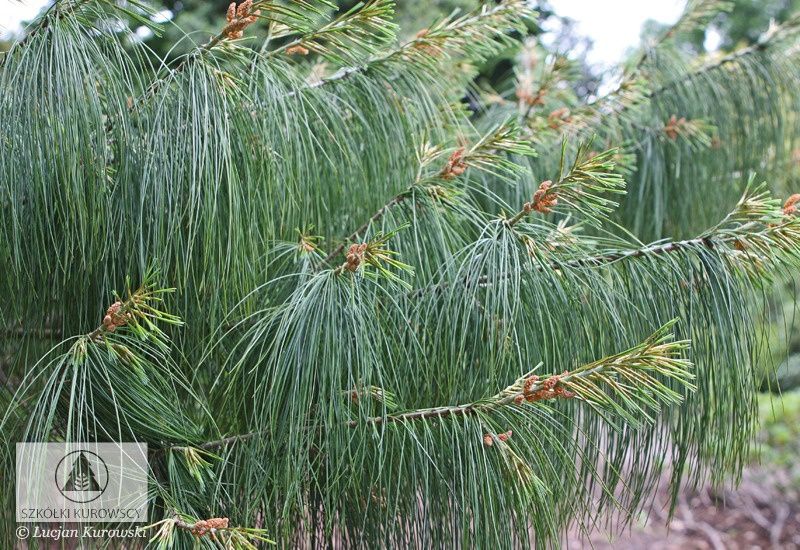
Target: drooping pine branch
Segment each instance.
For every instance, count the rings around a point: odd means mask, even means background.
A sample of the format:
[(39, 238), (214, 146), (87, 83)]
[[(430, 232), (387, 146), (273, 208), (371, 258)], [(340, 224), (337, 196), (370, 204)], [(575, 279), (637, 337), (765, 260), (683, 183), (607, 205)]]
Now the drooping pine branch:
[(562, 142), (560, 177), (555, 183), (549, 180), (541, 183), (530, 202), (526, 202), (518, 213), (508, 221), (509, 227), (513, 227), (531, 212), (549, 213), (555, 210), (559, 202), (584, 215), (590, 220), (599, 221), (616, 207), (617, 203), (607, 198), (607, 194), (625, 194), (625, 180), (616, 170), (616, 158), (619, 154), (619, 149), (613, 149), (600, 153), (591, 152), (591, 141), (578, 146), (573, 163), (567, 172), (564, 171), (567, 151), (567, 141)]
[[(524, 157), (531, 157), (535, 155), (535, 151), (526, 139), (521, 137), (519, 127), (513, 124), (501, 124), (486, 133), (470, 147), (460, 147), (452, 151), (446, 161), (441, 162), (447, 151), (439, 147), (426, 147), (420, 154), (420, 163), (416, 178), (407, 188), (391, 198), (326, 256), (325, 263), (329, 263), (343, 252), (348, 242), (354, 242), (372, 226), (381, 220), (389, 210), (404, 201), (415, 188), (429, 189), (433, 193), (437, 192), (437, 186), (461, 176), (470, 168), (492, 174), (500, 178), (510, 178), (520, 174), (522, 167), (508, 158), (509, 154)], [(429, 170), (434, 164), (440, 167), (435, 171)]]
[(775, 25), (762, 35), (760, 39), (754, 44), (740, 48), (715, 60), (709, 62), (689, 72), (684, 75), (648, 92), (647, 99), (651, 99), (667, 92), (686, 82), (700, 79), (709, 73), (716, 71), (728, 65), (737, 63), (743, 59), (778, 45), (784, 39), (800, 30), (800, 17), (795, 16), (781, 24)]
[[(800, 220), (791, 209), (790, 197), (781, 209), (779, 200), (773, 199), (766, 190), (765, 183), (749, 187), (736, 206), (722, 221), (695, 238), (678, 241), (658, 242), (638, 248), (611, 252), (569, 260), (551, 265), (554, 269), (587, 266), (598, 267), (623, 260), (677, 252), (699, 248), (715, 249), (740, 265), (759, 265), (781, 263), (776, 253), (786, 254), (788, 258), (798, 258), (800, 242)], [(790, 204), (788, 210), (785, 204)]]
[(791, 196), (781, 209), (780, 201), (772, 198), (763, 184), (750, 186), (732, 211), (722, 221), (693, 239), (677, 241), (658, 242), (634, 249), (609, 252), (603, 254), (568, 260), (562, 263), (553, 264), (554, 269), (560, 267), (603, 266), (622, 260), (670, 253), (699, 248), (713, 249), (736, 261), (745, 260), (754, 265), (777, 262), (776, 252), (797, 256), (797, 248), (800, 243), (800, 220), (792, 209)]
[[(576, 135), (583, 131), (590, 131), (639, 107), (655, 100), (679, 86), (694, 82), (701, 82), (709, 75), (729, 65), (735, 65), (771, 48), (777, 47), (781, 42), (794, 35), (800, 27), (800, 19), (794, 16), (783, 23), (772, 27), (754, 44), (745, 46), (684, 73), (677, 77), (655, 88), (650, 87), (640, 74), (652, 48), (643, 51), (639, 57), (638, 68), (627, 73), (616, 88), (591, 103), (570, 112), (570, 116), (558, 121), (557, 130), (564, 135)], [(657, 44), (673, 36), (669, 29)], [(788, 57), (794, 54), (792, 50), (788, 50), (783, 54)], [(678, 26), (684, 27), (686, 22), (694, 20), (691, 18)], [(712, 7), (714, 13), (723, 8)], [(711, 5), (720, 3), (712, 1)], [(629, 148), (636, 144), (628, 144)], [(539, 139), (534, 134), (533, 139)]]
[(175, 288), (167, 288), (159, 289), (153, 287), (153, 282), (158, 273), (152, 271), (146, 274), (143, 284), (135, 290), (128, 289), (126, 298), (122, 299), (118, 297), (116, 301), (108, 307), (101, 324), (85, 337), (90, 341), (101, 341), (121, 327), (126, 327), (140, 338), (154, 338), (163, 343), (164, 335), (157, 323), (163, 323), (175, 326), (183, 325), (183, 321), (178, 317), (162, 310), (158, 307), (164, 300), (163, 296), (174, 292)]
[(379, 234), (366, 242), (352, 245), (347, 253), (345, 262), (333, 270), (334, 275), (340, 275), (345, 272), (373, 275), (379, 275), (410, 289), (410, 285), (396, 275), (395, 271), (413, 272), (413, 268), (397, 259), (397, 253), (387, 247), (387, 244), (396, 233), (405, 228), (400, 228), (387, 234)]
[[(589, 404), (594, 408), (616, 414), (633, 424), (654, 419), (646, 413), (648, 408), (657, 410), (660, 404), (673, 404), (682, 401), (682, 395), (666, 386), (662, 380), (672, 380), (692, 390), (691, 363), (681, 357), (682, 353), (688, 346), (688, 341), (672, 341), (669, 331), (674, 322), (664, 326), (642, 343), (628, 350), (559, 374), (536, 376), (537, 367), (491, 398), (463, 405), (425, 408), (365, 420), (372, 424), (392, 423), (486, 414), (499, 408), (555, 399), (575, 399)], [(350, 426), (358, 426), (360, 421), (350, 421)]]
[[(743, 269), (757, 279), (767, 276), (773, 267), (800, 260), (800, 218), (795, 207), (800, 201), (794, 194), (781, 206), (781, 201), (772, 198), (763, 183), (750, 186), (730, 214), (717, 224), (695, 238), (675, 241), (660, 241), (635, 248), (621, 249), (558, 258), (548, 250), (533, 267), (538, 270), (567, 270), (585, 268), (602, 268), (623, 261), (669, 254), (678, 254), (699, 249), (713, 250), (729, 260), (732, 266)], [(409, 296), (418, 297), (429, 292), (437, 292), (449, 286), (449, 281), (410, 291)], [(524, 241), (529, 251), (536, 252), (540, 249), (532, 238), (525, 236)], [(516, 220), (512, 227), (533, 210), (526, 206), (510, 222)], [(485, 275), (473, 283), (482, 286), (490, 285), (496, 282)]]
[(485, 5), (476, 11), (457, 18), (447, 18), (417, 33), (416, 37), (389, 51), (367, 59), (363, 64), (342, 68), (332, 75), (321, 79), (309, 86), (313, 88), (321, 87), (394, 62), (412, 63), (426, 65), (435, 64), (439, 59), (465, 56), (474, 59), (487, 57), (509, 42), (509, 30), (520, 30), (525, 21), (536, 14), (524, 0), (503, 0), (495, 6)]
[(237, 52), (235, 41), (242, 38), (246, 29), (261, 19), (283, 28), (287, 32), (297, 32), (306, 29), (313, 24), (315, 17), (323, 13), (324, 9), (334, 7), (326, 0), (299, 0), (290, 5), (274, 0), (245, 0), (237, 4), (234, 0), (229, 6), (226, 13), (226, 25), (206, 42), (199, 45), (180, 59), (167, 75), (153, 80), (143, 95), (131, 102), (132, 107), (138, 107), (156, 95), (157, 91), (192, 64), (199, 62), (209, 53), (216, 50), (219, 45), (229, 45), (232, 52)]
[[(168, 356), (171, 350), (169, 337), (159, 325), (179, 326), (183, 323), (178, 317), (162, 310), (163, 299), (175, 289), (157, 287), (158, 271), (150, 269), (139, 287), (133, 290), (128, 284), (125, 297), (119, 297), (108, 307), (99, 326), (88, 333), (70, 338), (50, 349), (37, 363), (27, 370), (10, 406), (0, 421), (0, 430), (16, 412), (28, 412), (25, 441), (47, 441), (56, 434), (70, 441), (85, 441), (89, 438), (115, 437), (125, 441), (133, 427), (144, 441), (191, 440), (196, 436), (196, 425), (173, 406), (179, 389), (193, 395)], [(76, 404), (74, 421), (61, 426), (55, 415), (64, 402)], [(32, 393), (40, 396), (32, 402), (28, 401)], [(82, 384), (72, 384), (72, 377), (80, 379)]]
[(376, 55), (387, 44), (395, 38), (396, 26), (391, 22), (394, 11), (394, 0), (371, 0), (366, 3), (357, 5), (347, 12), (315, 29), (307, 31), (300, 36), (289, 41), (280, 47), (265, 53), (263, 57), (268, 59), (282, 53), (303, 56), (314, 53), (334, 63), (343, 63), (354, 60), (363, 55)]
[[(658, 410), (660, 405), (679, 403), (682, 399), (682, 395), (664, 384), (669, 379), (688, 389), (692, 389), (691, 363), (681, 356), (688, 347), (688, 341), (672, 341), (671, 322), (661, 328), (640, 344), (622, 352), (581, 366), (561, 374), (539, 375), (541, 364), (492, 397), (463, 405), (431, 407), (347, 422), (349, 426), (356, 427), (364, 424), (386, 424), (486, 414), (503, 407), (521, 406), (554, 399), (574, 399), (587, 404), (596, 409), (616, 414), (631, 424), (654, 421), (646, 410)], [(264, 435), (263, 430), (205, 442), (198, 446), (203, 449), (215, 449)], [(344, 395), (350, 399), (352, 393), (348, 391)]]

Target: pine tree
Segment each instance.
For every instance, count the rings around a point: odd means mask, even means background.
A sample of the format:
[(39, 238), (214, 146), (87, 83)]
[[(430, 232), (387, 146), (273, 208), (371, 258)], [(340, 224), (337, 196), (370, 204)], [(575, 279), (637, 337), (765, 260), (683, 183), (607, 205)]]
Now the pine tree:
[[(507, 0), (444, 19), (398, 44), (391, 0), (371, 0), (340, 14), (325, 0), (246, 0), (228, 9), (226, 26), (196, 50), (167, 66), (139, 47), (114, 22), (132, 17), (160, 32), (142, 3), (104, 0), (58, 0), (1, 61), (0, 86), (0, 325), (2, 331), (2, 479), (13, 479), (16, 441), (140, 441), (150, 445), (152, 545), (251, 548), (273, 540), (283, 547), (530, 547), (556, 543), (569, 525), (624, 527), (648, 502), (664, 472), (675, 496), (682, 485), (737, 479), (753, 440), (759, 353), (765, 341), (757, 326), (773, 283), (800, 263), (800, 195), (783, 202), (797, 134), (798, 19), (790, 19), (747, 48), (713, 59), (689, 59), (671, 43), (678, 28), (702, 25), (725, 6), (708, 0), (692, 1), (680, 21), (630, 63), (613, 91), (588, 104), (569, 92), (570, 61), (521, 40), (534, 13), (524, 0)], [(476, 65), (514, 47), (522, 52), (510, 89), (492, 90), (472, 84)], [(14, 545), (13, 491), (3, 491), (3, 546)], [(269, 31), (266, 43), (247, 39), (255, 25)]]

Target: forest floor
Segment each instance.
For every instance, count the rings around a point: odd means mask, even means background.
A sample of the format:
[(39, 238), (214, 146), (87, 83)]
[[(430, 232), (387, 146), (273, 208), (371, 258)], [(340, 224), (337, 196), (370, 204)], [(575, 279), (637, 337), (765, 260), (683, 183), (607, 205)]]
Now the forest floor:
[(650, 517), (644, 517), (629, 529), (610, 540), (606, 533), (597, 532), (585, 537), (577, 532), (568, 538), (569, 548), (673, 550), (671, 549), (709, 549), (714, 550), (733, 549), (800, 549), (800, 389), (778, 396), (762, 395), (759, 402), (761, 419), (759, 438), (760, 449), (744, 472), (742, 482), (736, 487), (718, 488), (706, 487), (698, 491), (688, 491), (681, 494), (672, 519), (668, 517), (668, 496), (665, 488), (656, 498)]

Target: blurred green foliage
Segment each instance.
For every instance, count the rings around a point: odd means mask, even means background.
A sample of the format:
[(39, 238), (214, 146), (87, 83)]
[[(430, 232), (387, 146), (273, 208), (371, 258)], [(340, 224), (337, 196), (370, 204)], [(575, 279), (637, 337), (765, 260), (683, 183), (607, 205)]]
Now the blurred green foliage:
[(720, 16), (713, 24), (720, 32), (722, 36), (721, 48), (729, 50), (745, 43), (752, 43), (756, 41), (763, 29), (767, 28), (771, 19), (780, 22), (785, 21), (793, 13), (800, 9), (800, 0), (734, 0), (734, 10), (726, 15)]
[(759, 415), (761, 428), (759, 435), (760, 450), (755, 451), (754, 459), (760, 459), (763, 464), (768, 464), (793, 471), (793, 482), (800, 482), (800, 470), (797, 458), (800, 453), (800, 388), (792, 391), (784, 392), (780, 397), (773, 394), (761, 394), (759, 398)]

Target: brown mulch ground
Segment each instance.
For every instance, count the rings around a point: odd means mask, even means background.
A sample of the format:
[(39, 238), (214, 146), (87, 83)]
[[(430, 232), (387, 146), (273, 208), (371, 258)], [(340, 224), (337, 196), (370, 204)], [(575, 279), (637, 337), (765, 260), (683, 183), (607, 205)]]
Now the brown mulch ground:
[(784, 470), (772, 471), (764, 467), (753, 467), (745, 471), (742, 483), (737, 488), (719, 489), (707, 488), (681, 495), (676, 511), (672, 519), (667, 518), (667, 494), (659, 494), (650, 517), (610, 540), (607, 533), (598, 532), (586, 537), (574, 532), (566, 542), (569, 548), (672, 550), (677, 549), (708, 549), (712, 550), (775, 549), (789, 550), (800, 549), (800, 484), (797, 472)]

